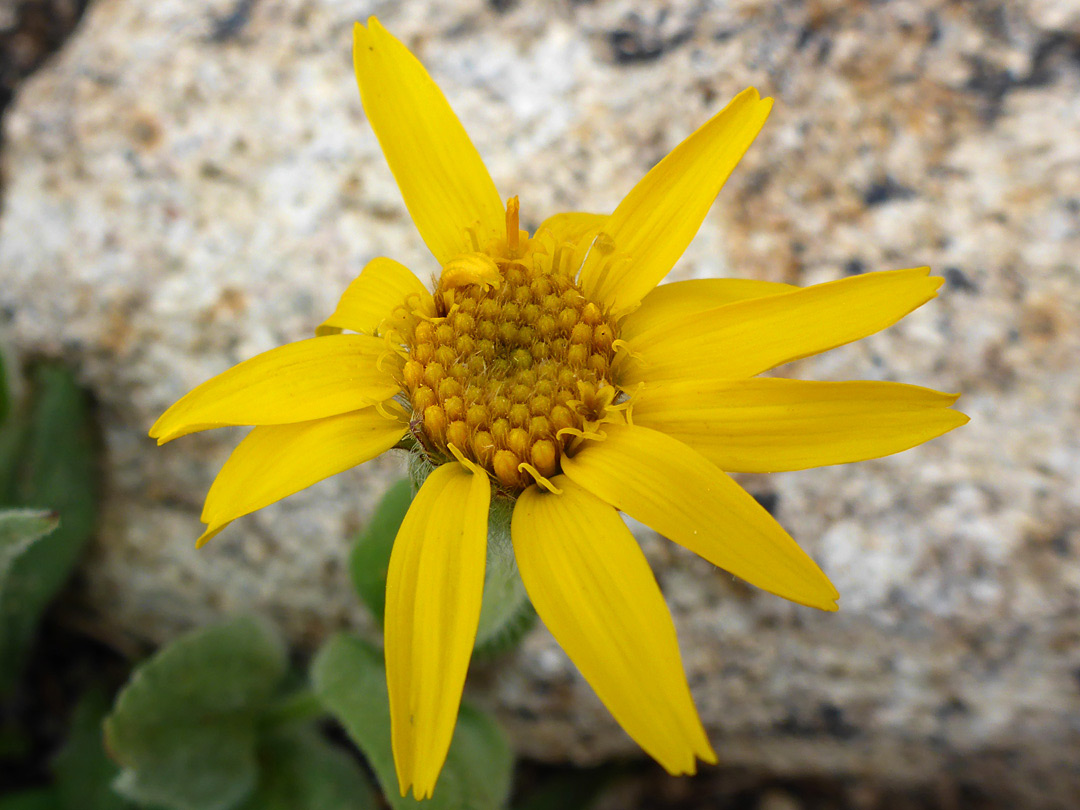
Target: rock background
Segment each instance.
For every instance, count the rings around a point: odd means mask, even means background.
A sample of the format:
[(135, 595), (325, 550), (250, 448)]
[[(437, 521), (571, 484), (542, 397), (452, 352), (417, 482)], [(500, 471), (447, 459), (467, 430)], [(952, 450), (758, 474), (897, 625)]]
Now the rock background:
[[(19, 356), (63, 357), (97, 396), (106, 443), (106, 508), (100, 537), (69, 614), (116, 644), (158, 642), (224, 612), (259, 611), (276, 619), (297, 643), (310, 646), (342, 624), (369, 629), (342, 572), (347, 541), (399, 467), (386, 460), (340, 476), (240, 522), (198, 555), (192, 547), (202, 497), (239, 433), (219, 430), (156, 449), (144, 434), (156, 415), (195, 384), (255, 353), (308, 335), (368, 258), (390, 254), (424, 275), (437, 269), (411, 225), (359, 104), (350, 63), (351, 23), (374, 12), (424, 60), (464, 120), (504, 195), (519, 194), (529, 226), (560, 209), (610, 210), (647, 168), (747, 84), (778, 98), (771, 120), (723, 193), (673, 277), (732, 275), (808, 284), (866, 271), (930, 264), (948, 280), (939, 298), (883, 335), (783, 370), (810, 379), (895, 379), (962, 393), (972, 424), (923, 448), (877, 462), (747, 480), (834, 580), (842, 595), (840, 614), (824, 615), (755, 592), (644, 530), (639, 533), (673, 609), (696, 700), (723, 762), (766, 775), (851, 777), (896, 784), (939, 784), (1007, 806), (1068, 806), (1080, 790), (1080, 14), (1076, 2), (669, 2), (330, 2), (326, 0), (96, 0), (56, 57), (21, 88), (4, 121), (4, 181), (0, 236), (0, 342)], [(475, 692), (498, 709), (520, 752), (543, 760), (588, 763), (637, 754), (542, 628), (510, 660), (475, 673)]]

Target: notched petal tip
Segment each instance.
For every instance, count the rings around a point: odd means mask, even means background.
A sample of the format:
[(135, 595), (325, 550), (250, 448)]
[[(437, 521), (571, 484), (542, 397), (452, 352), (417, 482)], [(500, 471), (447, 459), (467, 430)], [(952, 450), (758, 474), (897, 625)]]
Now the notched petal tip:
[(200, 549), (227, 527), (231, 521), (215, 526), (209, 525), (202, 535), (196, 541), (195, 548)]

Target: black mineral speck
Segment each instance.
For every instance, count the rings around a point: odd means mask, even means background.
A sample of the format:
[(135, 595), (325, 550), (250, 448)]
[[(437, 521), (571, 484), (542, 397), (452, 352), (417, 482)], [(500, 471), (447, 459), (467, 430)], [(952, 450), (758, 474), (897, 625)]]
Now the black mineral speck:
[(871, 184), (863, 194), (863, 201), (867, 206), (871, 207), (893, 201), (907, 199), (915, 196), (915, 191), (899, 183), (889, 175)]
[(979, 291), (978, 285), (969, 278), (959, 267), (953, 266), (949, 266), (944, 269), (943, 274), (949, 288), (959, 291), (973, 294)]

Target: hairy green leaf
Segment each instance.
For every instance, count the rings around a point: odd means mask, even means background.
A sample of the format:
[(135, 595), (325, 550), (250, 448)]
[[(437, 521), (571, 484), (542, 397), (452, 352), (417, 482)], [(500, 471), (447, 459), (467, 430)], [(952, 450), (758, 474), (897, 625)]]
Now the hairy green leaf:
[(505, 739), (492, 718), (467, 705), (462, 705), (449, 754), (431, 799), (423, 802), (400, 796), (391, 747), (389, 708), (384, 665), (381, 653), (361, 639), (339, 634), (330, 640), (317, 654), (312, 670), (313, 687), (328, 709), (339, 721), (368, 760), (393, 810), (422, 807), (428, 810), (494, 810), (505, 805), (510, 791), (513, 759)]
[(4, 505), (48, 509), (58, 513), (62, 522), (56, 530), (16, 555), (0, 595), (0, 693), (9, 688), (17, 676), (43, 610), (67, 581), (93, 531), (96, 518), (96, 481), (94, 447), (88, 402), (69, 372), (59, 367), (41, 366), (36, 371), (31, 405), (25, 419), (25, 425), (12, 440), (18, 447), (18, 454), (8, 461), (17, 467)]
[(241, 618), (184, 635), (139, 667), (121, 692), (105, 727), (107, 746), (123, 769), (115, 787), (131, 801), (178, 810), (229, 810), (251, 795), (258, 781), (258, 719), (281, 683), (286, 667), (286, 651), (279, 636), (259, 620)]
[(66, 743), (54, 759), (52, 768), (55, 779), (55, 789), (64, 810), (125, 810), (131, 807), (113, 788), (112, 784), (118, 773), (117, 765), (109, 759), (104, 747), (103, 722), (109, 708), (109, 698), (101, 689), (92, 689), (81, 698), (73, 713)]
[(411, 486), (408, 479), (404, 478), (393, 484), (386, 492), (376, 508), (367, 527), (356, 539), (350, 553), (349, 566), (354, 586), (358, 594), (379, 622), (383, 622), (387, 572), (391, 552), (396, 535), (412, 500)]
[(376, 793), (357, 760), (344, 750), (331, 744), (310, 727), (277, 732), (261, 743), (259, 752), (260, 782), (253, 795), (241, 806), (241, 810), (377, 810), (380, 806)]

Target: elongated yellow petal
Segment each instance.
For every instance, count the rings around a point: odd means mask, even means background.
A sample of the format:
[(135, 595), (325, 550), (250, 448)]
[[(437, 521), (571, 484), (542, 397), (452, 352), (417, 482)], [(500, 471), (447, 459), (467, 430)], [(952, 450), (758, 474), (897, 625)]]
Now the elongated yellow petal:
[(245, 361), (200, 385), (171, 406), (156, 422), (148, 434), (161, 444), (189, 433), (227, 425), (269, 425), (307, 421), (359, 409), (389, 399), (401, 389), (391, 374), (402, 363), (379, 338), (357, 335), (331, 335), (296, 342), (276, 348)]
[(255, 427), (233, 452), (216, 478), (207, 496), (201, 520), (208, 524), (203, 543), (232, 520), (251, 513), (326, 478), (372, 459), (393, 447), (408, 430), (408, 418), (401, 406), (391, 402), (380, 408), (374, 407), (300, 423)]
[(374, 335), (380, 324), (393, 317), (395, 310), (404, 305), (411, 311), (433, 312), (432, 296), (422, 283), (408, 268), (390, 258), (378, 257), (369, 262), (357, 278), (352, 281), (341, 297), (334, 313), (316, 329), (316, 335), (323, 336), (347, 330)]
[(634, 356), (621, 358), (616, 373), (621, 385), (670, 380), (735, 379), (750, 377), (781, 364), (838, 347), (884, 329), (934, 297), (943, 279), (928, 276), (929, 268), (871, 273), (817, 285), (786, 293), (733, 303), (687, 318), (676, 325), (639, 335), (627, 342)]
[(613, 212), (603, 231), (603, 235), (586, 260), (581, 276), (582, 286), (591, 298), (601, 300), (617, 312), (633, 307), (667, 274), (694, 237), (719, 191), (762, 127), (772, 106), (772, 99), (761, 99), (755, 89), (749, 88), (741, 93), (725, 108), (686, 139), (645, 175)]
[[(491, 238), (505, 235), (505, 211), (498, 191), (473, 144), (445, 98), (420, 62), (374, 18), (369, 18), (367, 30), (358, 23), (354, 26), (354, 65), (364, 108), (418, 231), (439, 262), (444, 264), (458, 254), (482, 247)], [(474, 247), (466, 231), (474, 227), (480, 244)]]
[(564, 476), (557, 476), (552, 482), (563, 494), (554, 494), (535, 486), (525, 490), (515, 506), (512, 519), (512, 540), (522, 579), (539, 616), (619, 723), (638, 744), (672, 774), (694, 774), (698, 757), (710, 763), (716, 760), (695, 709), (682, 666), (674, 625), (655, 579), (640, 549), (616, 511)]
[(576, 244), (588, 234), (594, 234), (601, 229), (609, 215), (580, 212), (566, 212), (551, 216), (542, 222), (536, 232), (538, 234), (543, 231), (549, 232), (561, 243)]
[(385, 650), (391, 717), (391, 737), (401, 796), (405, 796), (411, 787), (416, 798), (430, 797), (449, 748), (480, 615), (485, 568), (490, 487), (487, 476), (478, 468), (450, 462), (435, 469), (424, 483), (408, 511), (395, 540), (388, 571), (386, 598)]
[(797, 287), (787, 284), (747, 279), (696, 279), (660, 285), (648, 293), (642, 300), (640, 307), (625, 317), (619, 326), (619, 338), (629, 340), (655, 330), (676, 324), (685, 319), (734, 302), (796, 291)]
[(969, 421), (964, 414), (949, 409), (959, 396), (893, 382), (826, 382), (757, 378), (748, 380), (671, 382), (646, 386), (634, 397), (633, 423), (658, 430), (690, 446), (724, 470), (736, 472), (776, 472), (866, 460), (900, 452), (934, 438)]
[(838, 593), (818, 566), (801, 550), (777, 522), (747, 492), (700, 454), (673, 438), (645, 427), (605, 424), (606, 440), (587, 442), (572, 458), (564, 457), (562, 465), (565, 475), (603, 500), (720, 567), (758, 587), (796, 602), (825, 610), (835, 610)]

